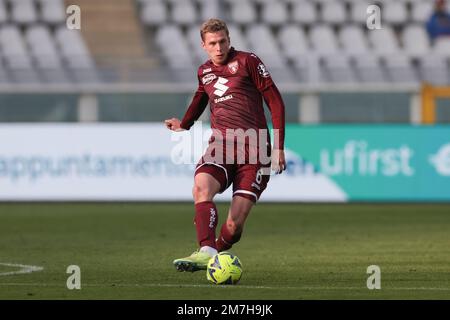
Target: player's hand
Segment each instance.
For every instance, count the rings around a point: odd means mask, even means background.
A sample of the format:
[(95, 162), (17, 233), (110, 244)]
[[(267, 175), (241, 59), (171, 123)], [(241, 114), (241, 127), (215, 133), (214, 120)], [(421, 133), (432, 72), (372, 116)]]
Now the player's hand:
[(181, 125), (181, 121), (179, 119), (175, 118), (173, 118), (165, 120), (165, 126), (169, 129), (177, 132), (185, 130), (186, 129), (181, 128), (180, 123)]
[(285, 157), (284, 150), (274, 149), (272, 152), (272, 170), (277, 174), (279, 174), (286, 169), (286, 162)]

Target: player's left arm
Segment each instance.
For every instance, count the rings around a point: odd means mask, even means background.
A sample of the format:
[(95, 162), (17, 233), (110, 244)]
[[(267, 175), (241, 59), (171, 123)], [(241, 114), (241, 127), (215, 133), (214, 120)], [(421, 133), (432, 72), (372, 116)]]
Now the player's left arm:
[(286, 163), (284, 151), (285, 127), (285, 107), (280, 93), (278, 89), (275, 84), (273, 84), (262, 92), (263, 97), (271, 113), (274, 132), (274, 144), (272, 154), (272, 169), (278, 174), (286, 169)]
[(278, 174), (286, 169), (286, 163), (284, 151), (285, 127), (285, 106), (281, 95), (265, 66), (259, 58), (256, 55), (252, 54), (247, 58), (247, 63), (249, 74), (258, 90), (260, 91), (271, 113), (274, 132), (274, 144), (272, 154), (272, 169)]

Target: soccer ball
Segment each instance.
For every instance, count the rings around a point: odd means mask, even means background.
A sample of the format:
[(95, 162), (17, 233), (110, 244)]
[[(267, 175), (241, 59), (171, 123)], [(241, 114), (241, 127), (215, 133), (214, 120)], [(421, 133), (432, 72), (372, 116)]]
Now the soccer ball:
[(221, 252), (212, 257), (209, 261), (207, 267), (207, 279), (215, 284), (237, 284), (242, 276), (242, 264), (238, 257), (228, 252)]

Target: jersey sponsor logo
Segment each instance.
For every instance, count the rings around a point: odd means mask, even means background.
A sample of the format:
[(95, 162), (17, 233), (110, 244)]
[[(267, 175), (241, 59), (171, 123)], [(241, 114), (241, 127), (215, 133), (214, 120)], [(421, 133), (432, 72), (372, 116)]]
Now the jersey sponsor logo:
[(258, 72), (261, 76), (265, 78), (270, 76), (270, 75), (265, 66), (263, 63), (259, 63), (259, 65), (257, 67)]
[(221, 97), (224, 95), (229, 88), (229, 87), (225, 85), (228, 81), (228, 80), (222, 77), (218, 77), (218, 79), (216, 83), (215, 82), (214, 87), (216, 89), (214, 92), (215, 95)]
[(203, 74), (208, 73), (212, 71), (212, 68), (205, 68), (207, 69), (203, 69)]
[(235, 74), (238, 70), (239, 66), (238, 61), (234, 61), (228, 64), (228, 70), (231, 72), (229, 73)]
[(218, 77), (214, 74), (209, 74), (205, 75), (202, 79), (203, 86), (204, 85), (206, 85), (210, 83)]
[(234, 97), (231, 95), (231, 94), (224, 97), (214, 99), (214, 103), (217, 103), (232, 99)]

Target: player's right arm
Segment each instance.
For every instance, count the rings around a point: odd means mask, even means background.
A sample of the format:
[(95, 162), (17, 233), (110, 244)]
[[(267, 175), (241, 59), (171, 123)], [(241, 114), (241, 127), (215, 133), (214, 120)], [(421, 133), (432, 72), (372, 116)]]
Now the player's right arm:
[(165, 124), (167, 128), (174, 131), (178, 131), (189, 130), (194, 123), (201, 115), (204, 111), (208, 103), (209, 98), (204, 89), (204, 86), (199, 76), (199, 84), (197, 90), (182, 120), (175, 118), (165, 120)]

